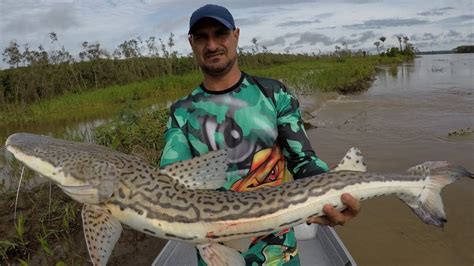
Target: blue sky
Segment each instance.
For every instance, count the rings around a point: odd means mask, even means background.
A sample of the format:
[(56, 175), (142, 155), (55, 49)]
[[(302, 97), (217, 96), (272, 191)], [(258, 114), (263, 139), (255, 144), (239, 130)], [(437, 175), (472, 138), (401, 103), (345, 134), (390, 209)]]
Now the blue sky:
[[(50, 43), (48, 33), (53, 31), (57, 33), (60, 42), (69, 51), (76, 55), (80, 52), (83, 40), (91, 43), (98, 42), (111, 53), (121, 42), (139, 36), (145, 40), (151, 35), (166, 40), (171, 32), (175, 33), (176, 45), (175, 49), (183, 55), (191, 52), (187, 40), (188, 20), (193, 10), (207, 3), (221, 4), (229, 8), (241, 30), (240, 48), (249, 49), (253, 38), (273, 52), (302, 52), (315, 53), (333, 51), (336, 45), (341, 46), (344, 41), (353, 50), (364, 49), (375, 50), (374, 42), (381, 36), (385, 36), (387, 40), (385, 46), (399, 46), (395, 36), (400, 34), (408, 36), (413, 44), (422, 51), (451, 49), (461, 44), (474, 44), (474, 0), (447, 1), (437, 0), (318, 0), (314, 1), (296, 0), (289, 1), (269, 0), (214, 1), (188, 0), (148, 0), (134, 1), (112, 0), (0, 0), (0, 45), (2, 52), (11, 39), (22, 45), (28, 43), (32, 49), (43, 43), (47, 50), (58, 49), (55, 45)], [(3, 61), (0, 66), (5, 67)]]

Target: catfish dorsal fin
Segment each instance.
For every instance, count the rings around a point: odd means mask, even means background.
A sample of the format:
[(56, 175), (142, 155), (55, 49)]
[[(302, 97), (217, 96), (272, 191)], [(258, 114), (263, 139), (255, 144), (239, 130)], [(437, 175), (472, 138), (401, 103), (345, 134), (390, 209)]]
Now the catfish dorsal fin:
[(228, 167), (228, 162), (227, 160), (228, 152), (227, 148), (222, 150), (212, 151), (204, 155), (195, 157), (191, 159), (174, 163), (166, 166), (160, 170), (160, 173), (169, 176), (189, 189), (216, 189), (222, 187), (227, 180), (226, 175), (226, 171)]
[(364, 172), (366, 171), (366, 167), (364, 159), (362, 155), (362, 154), (358, 148), (353, 147), (349, 149), (349, 150), (340, 162), (335, 168), (331, 170), (331, 172), (344, 171), (357, 171)]

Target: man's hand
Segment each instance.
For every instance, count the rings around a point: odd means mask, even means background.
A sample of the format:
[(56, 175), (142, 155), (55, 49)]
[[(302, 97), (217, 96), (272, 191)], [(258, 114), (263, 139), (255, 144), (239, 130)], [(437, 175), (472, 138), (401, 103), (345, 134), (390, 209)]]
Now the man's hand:
[(348, 221), (357, 216), (361, 208), (359, 200), (351, 196), (350, 194), (344, 193), (341, 197), (341, 201), (348, 207), (344, 211), (340, 212), (336, 210), (332, 206), (328, 204), (323, 207), (323, 210), (326, 215), (324, 216), (312, 218), (307, 221), (309, 223), (316, 223), (322, 225), (328, 225), (332, 227), (339, 225), (344, 225)]

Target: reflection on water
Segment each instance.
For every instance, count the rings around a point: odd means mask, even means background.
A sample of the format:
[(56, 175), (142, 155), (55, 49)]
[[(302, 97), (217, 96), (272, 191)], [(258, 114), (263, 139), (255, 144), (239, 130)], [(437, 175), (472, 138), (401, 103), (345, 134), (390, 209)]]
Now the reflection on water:
[(385, 72), (388, 72), (391, 76), (396, 78), (397, 77), (399, 72), (398, 67), (399, 69), (398, 65), (391, 65), (389, 68), (389, 70)]
[[(318, 125), (317, 129), (307, 132), (318, 154), (329, 163), (336, 163), (348, 148), (354, 146), (359, 147), (364, 152), (369, 171), (402, 172), (412, 166), (428, 160), (447, 160), (464, 166), (472, 172), (474, 168), (474, 89), (474, 54), (453, 54), (451, 55), (428, 55), (417, 58), (413, 61), (399, 65), (396, 72), (390, 67), (382, 67), (375, 82), (367, 92), (359, 95), (340, 96), (336, 100), (330, 101), (316, 111), (312, 123)], [(363, 213), (346, 227), (336, 229), (357, 261), (362, 265), (472, 265), (474, 261), (474, 254), (471, 249), (474, 236), (472, 228), (474, 224), (474, 182), (470, 180), (462, 180), (442, 191), (449, 222), (443, 231), (422, 223), (399, 201), (388, 199), (373, 200), (363, 203)]]

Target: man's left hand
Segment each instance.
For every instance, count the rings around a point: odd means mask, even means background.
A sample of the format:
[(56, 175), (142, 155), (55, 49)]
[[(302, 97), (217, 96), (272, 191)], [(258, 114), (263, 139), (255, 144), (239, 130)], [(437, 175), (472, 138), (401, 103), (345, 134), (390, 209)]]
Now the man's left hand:
[(324, 216), (311, 218), (306, 222), (310, 223), (316, 223), (322, 225), (328, 225), (332, 227), (339, 225), (343, 225), (353, 218), (357, 216), (361, 209), (360, 202), (349, 194), (345, 192), (341, 197), (341, 201), (348, 207), (344, 211), (340, 212), (334, 209), (334, 207), (328, 204), (323, 207), (323, 210), (326, 215)]

